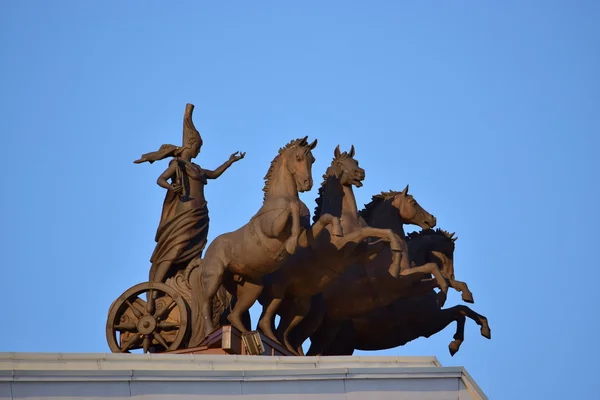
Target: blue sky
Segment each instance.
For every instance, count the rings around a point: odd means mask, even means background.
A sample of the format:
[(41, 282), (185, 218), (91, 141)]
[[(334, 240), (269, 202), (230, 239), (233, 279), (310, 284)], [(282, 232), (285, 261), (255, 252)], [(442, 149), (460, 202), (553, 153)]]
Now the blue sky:
[[(295, 137), (317, 138), (314, 191), (301, 195), (312, 211), (318, 185), (338, 143), (345, 151), (354, 143), (358, 160), (367, 173), (364, 186), (355, 192), (360, 207), (381, 190), (401, 190), (408, 183), (417, 200), (438, 218), (438, 226), (458, 234), (455, 264), (457, 278), (466, 281), (476, 297), (473, 309), (489, 318), (493, 340), (482, 338), (476, 325), (468, 321), (462, 348), (452, 359), (447, 350), (455, 325), (428, 339), (422, 338), (400, 348), (370, 354), (437, 356), (443, 365), (464, 365), (491, 399), (532, 399), (592, 398), (600, 389), (594, 369), (600, 353), (598, 339), (600, 298), (596, 293), (598, 231), (600, 98), (600, 3), (593, 1), (350, 1), (306, 2), (103, 1), (0, 1), (0, 128), (4, 149), (0, 163), (4, 172), (1, 221), (4, 329), (0, 330), (0, 351), (55, 352), (107, 352), (104, 330), (107, 307), (127, 288), (146, 280), (164, 193), (154, 182), (167, 163), (134, 165), (133, 160), (164, 143), (180, 144), (182, 111), (188, 101), (196, 105), (194, 117), (205, 143), (197, 163), (215, 169), (235, 150), (247, 151), (247, 156), (206, 188), (211, 220), (209, 239), (242, 226), (262, 203), (262, 179), (278, 148)], [(447, 305), (460, 304), (460, 297), (452, 292)]]

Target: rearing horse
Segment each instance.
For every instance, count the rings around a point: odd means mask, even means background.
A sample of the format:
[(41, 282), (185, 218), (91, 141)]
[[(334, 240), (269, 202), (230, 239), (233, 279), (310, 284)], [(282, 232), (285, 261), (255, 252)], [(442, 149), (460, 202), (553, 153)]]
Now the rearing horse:
[[(436, 280), (425, 280), (409, 286), (402, 286), (380, 273), (381, 280), (377, 280), (373, 291), (368, 279), (357, 279), (348, 286), (339, 286), (328, 294), (326, 321), (311, 338), (312, 344), (309, 354), (332, 355), (352, 355), (355, 349), (366, 350), (381, 350), (400, 346), (421, 336), (428, 337), (442, 330), (450, 323), (456, 321), (457, 327), (454, 339), (449, 346), (450, 354), (455, 355), (464, 339), (465, 316), (469, 318), (481, 326), (481, 335), (490, 339), (491, 333), (487, 318), (477, 313), (467, 306), (459, 305), (443, 310), (438, 294), (433, 290), (437, 285)], [(454, 276), (454, 266), (453, 261), (456, 237), (440, 229), (411, 233), (408, 237), (408, 243), (411, 260), (422, 263), (432, 260), (439, 263), (444, 276)], [(463, 298), (473, 299), (465, 283)], [(372, 297), (374, 291), (378, 296)]]
[(315, 159), (311, 152), (317, 146), (317, 139), (310, 144), (306, 137), (292, 141), (278, 151), (265, 177), (264, 200), (261, 209), (243, 226), (235, 231), (219, 235), (212, 242), (206, 251), (205, 256), (190, 273), (189, 280), (192, 293), (191, 311), (192, 321), (192, 332), (189, 347), (197, 346), (213, 329), (212, 306), (215, 294), (223, 282), (223, 278), (226, 270), (243, 281), (238, 287), (236, 304), (227, 318), (233, 326), (243, 332), (247, 331), (241, 318), (257, 299), (262, 290), (262, 277), (277, 270), (289, 255), (295, 253), (297, 246), (306, 247), (324, 230), (325, 226), (333, 224), (332, 231), (336, 235), (343, 235), (339, 219), (324, 214), (309, 230), (301, 229), (309, 224), (309, 211), (305, 204), (299, 199), (298, 192), (309, 191), (313, 186), (312, 167)]
[[(398, 235), (388, 229), (373, 228), (364, 224), (359, 218), (353, 186), (361, 187), (365, 172), (354, 158), (355, 152), (353, 145), (350, 152), (341, 153), (338, 145), (335, 150), (333, 160), (324, 177), (324, 182), (320, 188), (314, 217), (315, 221), (327, 213), (340, 217), (344, 236), (338, 237), (327, 233), (319, 237), (311, 247), (300, 251), (293, 256), (289, 257), (280, 269), (265, 278), (267, 288), (259, 299), (263, 306), (263, 312), (258, 325), (266, 336), (283, 343), (291, 352), (301, 352), (300, 347), (295, 348), (288, 340), (289, 333), (300, 323), (310, 310), (312, 297), (320, 293), (343, 273), (346, 267), (355, 262), (361, 253), (360, 249), (367, 246), (364, 240), (370, 237), (381, 238), (390, 247), (395, 256), (391, 262), (390, 271), (399, 271), (402, 260), (408, 267), (408, 253), (400, 258), (403, 242)], [(277, 312), (281, 318), (276, 334), (272, 331), (274, 317)]]
[[(381, 295), (378, 291), (380, 282), (384, 288), (406, 287), (423, 279), (423, 272), (433, 274), (444, 292), (445, 279), (434, 263), (429, 263), (423, 259), (413, 259), (409, 250), (406, 258), (410, 260), (413, 267), (402, 271), (400, 277), (391, 276), (387, 267), (393, 259), (393, 253), (382, 241), (359, 247), (359, 256), (355, 258), (332, 284), (324, 288), (322, 295), (313, 297), (310, 313), (303, 322), (291, 335), (291, 343), (298, 347), (320, 326), (326, 311), (326, 305), (328, 311), (340, 309), (348, 312), (357, 311), (363, 307), (369, 307), (371, 303)], [(427, 211), (409, 194), (407, 185), (403, 191), (390, 191), (375, 195), (370, 203), (359, 213), (364, 224), (374, 228), (390, 230), (400, 237), (405, 238), (403, 225), (416, 225), (424, 229), (430, 229), (437, 224), (436, 218)], [(328, 304), (324, 304), (323, 298), (328, 299)], [(393, 288), (389, 292), (395, 293)]]

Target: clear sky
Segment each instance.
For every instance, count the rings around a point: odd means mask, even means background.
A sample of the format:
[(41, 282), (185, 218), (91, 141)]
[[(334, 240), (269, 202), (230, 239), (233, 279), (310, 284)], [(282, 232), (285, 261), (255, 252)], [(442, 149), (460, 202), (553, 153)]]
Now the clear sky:
[[(381, 190), (401, 190), (408, 183), (417, 200), (438, 218), (438, 227), (457, 232), (456, 276), (469, 284), (477, 302), (471, 307), (489, 318), (493, 340), (482, 338), (476, 325), (468, 320), (465, 340), (458, 354), (451, 358), (446, 347), (452, 339), (454, 324), (430, 339), (421, 338), (401, 348), (368, 354), (405, 355), (435, 355), (443, 365), (463, 365), (492, 399), (590, 399), (600, 391), (597, 375), (599, 315), (598, 268), (600, 85), (600, 3), (596, 1), (286, 1), (51, 1), (1, 0), (0, 7), (0, 131), (2, 135), (2, 171), (1, 237), (3, 298), (0, 351), (53, 352), (108, 352), (104, 330), (108, 307), (124, 290), (147, 279), (164, 192), (155, 182), (168, 163), (134, 165), (133, 160), (164, 143), (180, 144), (182, 115), (187, 101), (196, 105), (194, 117), (205, 143), (197, 163), (214, 169), (239, 149), (248, 155), (206, 188), (211, 220), (209, 239), (242, 226), (260, 208), (264, 175), (279, 146), (304, 135), (319, 139), (314, 168), (315, 188), (301, 197), (313, 211), (317, 188), (338, 144), (346, 151), (354, 143), (357, 158), (366, 170), (365, 185), (356, 191), (359, 207)], [(461, 304), (459, 296), (451, 292), (447, 305)]]

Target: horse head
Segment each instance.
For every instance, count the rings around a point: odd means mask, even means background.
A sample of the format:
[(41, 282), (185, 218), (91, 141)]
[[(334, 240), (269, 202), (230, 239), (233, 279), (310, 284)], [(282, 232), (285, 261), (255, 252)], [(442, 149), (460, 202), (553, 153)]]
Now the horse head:
[[(428, 229), (422, 231), (409, 233), (407, 237), (410, 251), (410, 258), (418, 264), (424, 264), (430, 262), (436, 263), (440, 269), (443, 276), (447, 279), (454, 280), (454, 266), (453, 261), (455, 246), (455, 242), (459, 237), (454, 237), (454, 233), (450, 233), (444, 230), (438, 229)], [(416, 247), (410, 245), (419, 243)]]
[(342, 186), (351, 186), (362, 187), (362, 182), (365, 178), (365, 170), (359, 167), (358, 160), (354, 159), (355, 151), (353, 144), (349, 152), (341, 152), (338, 144), (334, 151), (334, 157), (329, 172), (335, 171), (334, 173), (340, 181)]
[(392, 206), (397, 209), (401, 220), (405, 224), (417, 225), (423, 229), (430, 229), (435, 227), (437, 223), (436, 218), (426, 210), (422, 208), (420, 204), (415, 200), (413, 196), (408, 193), (409, 186), (407, 185), (403, 191), (399, 192), (395, 192), (391, 201)]
[(304, 192), (309, 191), (313, 188), (312, 166), (315, 161), (312, 151), (317, 146), (317, 138), (311, 143), (307, 142), (308, 135), (298, 141), (295, 145), (291, 146), (282, 153), (283, 163), (288, 172), (294, 179), (299, 192)]
[(264, 199), (273, 190), (284, 186), (288, 188), (283, 191), (295, 192), (303, 192), (311, 190), (313, 185), (312, 170), (312, 166), (315, 161), (312, 151), (317, 145), (316, 139), (311, 143), (307, 142), (308, 135), (303, 138), (292, 140), (288, 144), (281, 148), (276, 156), (271, 163), (268, 171), (264, 178), (265, 182), (263, 190), (265, 192)]

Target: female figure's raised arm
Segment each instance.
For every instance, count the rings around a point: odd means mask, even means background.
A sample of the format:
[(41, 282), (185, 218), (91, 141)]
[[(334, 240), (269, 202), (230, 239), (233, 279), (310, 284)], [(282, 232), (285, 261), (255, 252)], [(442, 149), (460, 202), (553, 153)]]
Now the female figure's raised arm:
[(205, 170), (206, 176), (209, 179), (216, 179), (235, 162), (239, 161), (241, 159), (245, 157), (245, 152), (239, 153), (241, 152), (234, 152), (228, 160), (215, 170)]

